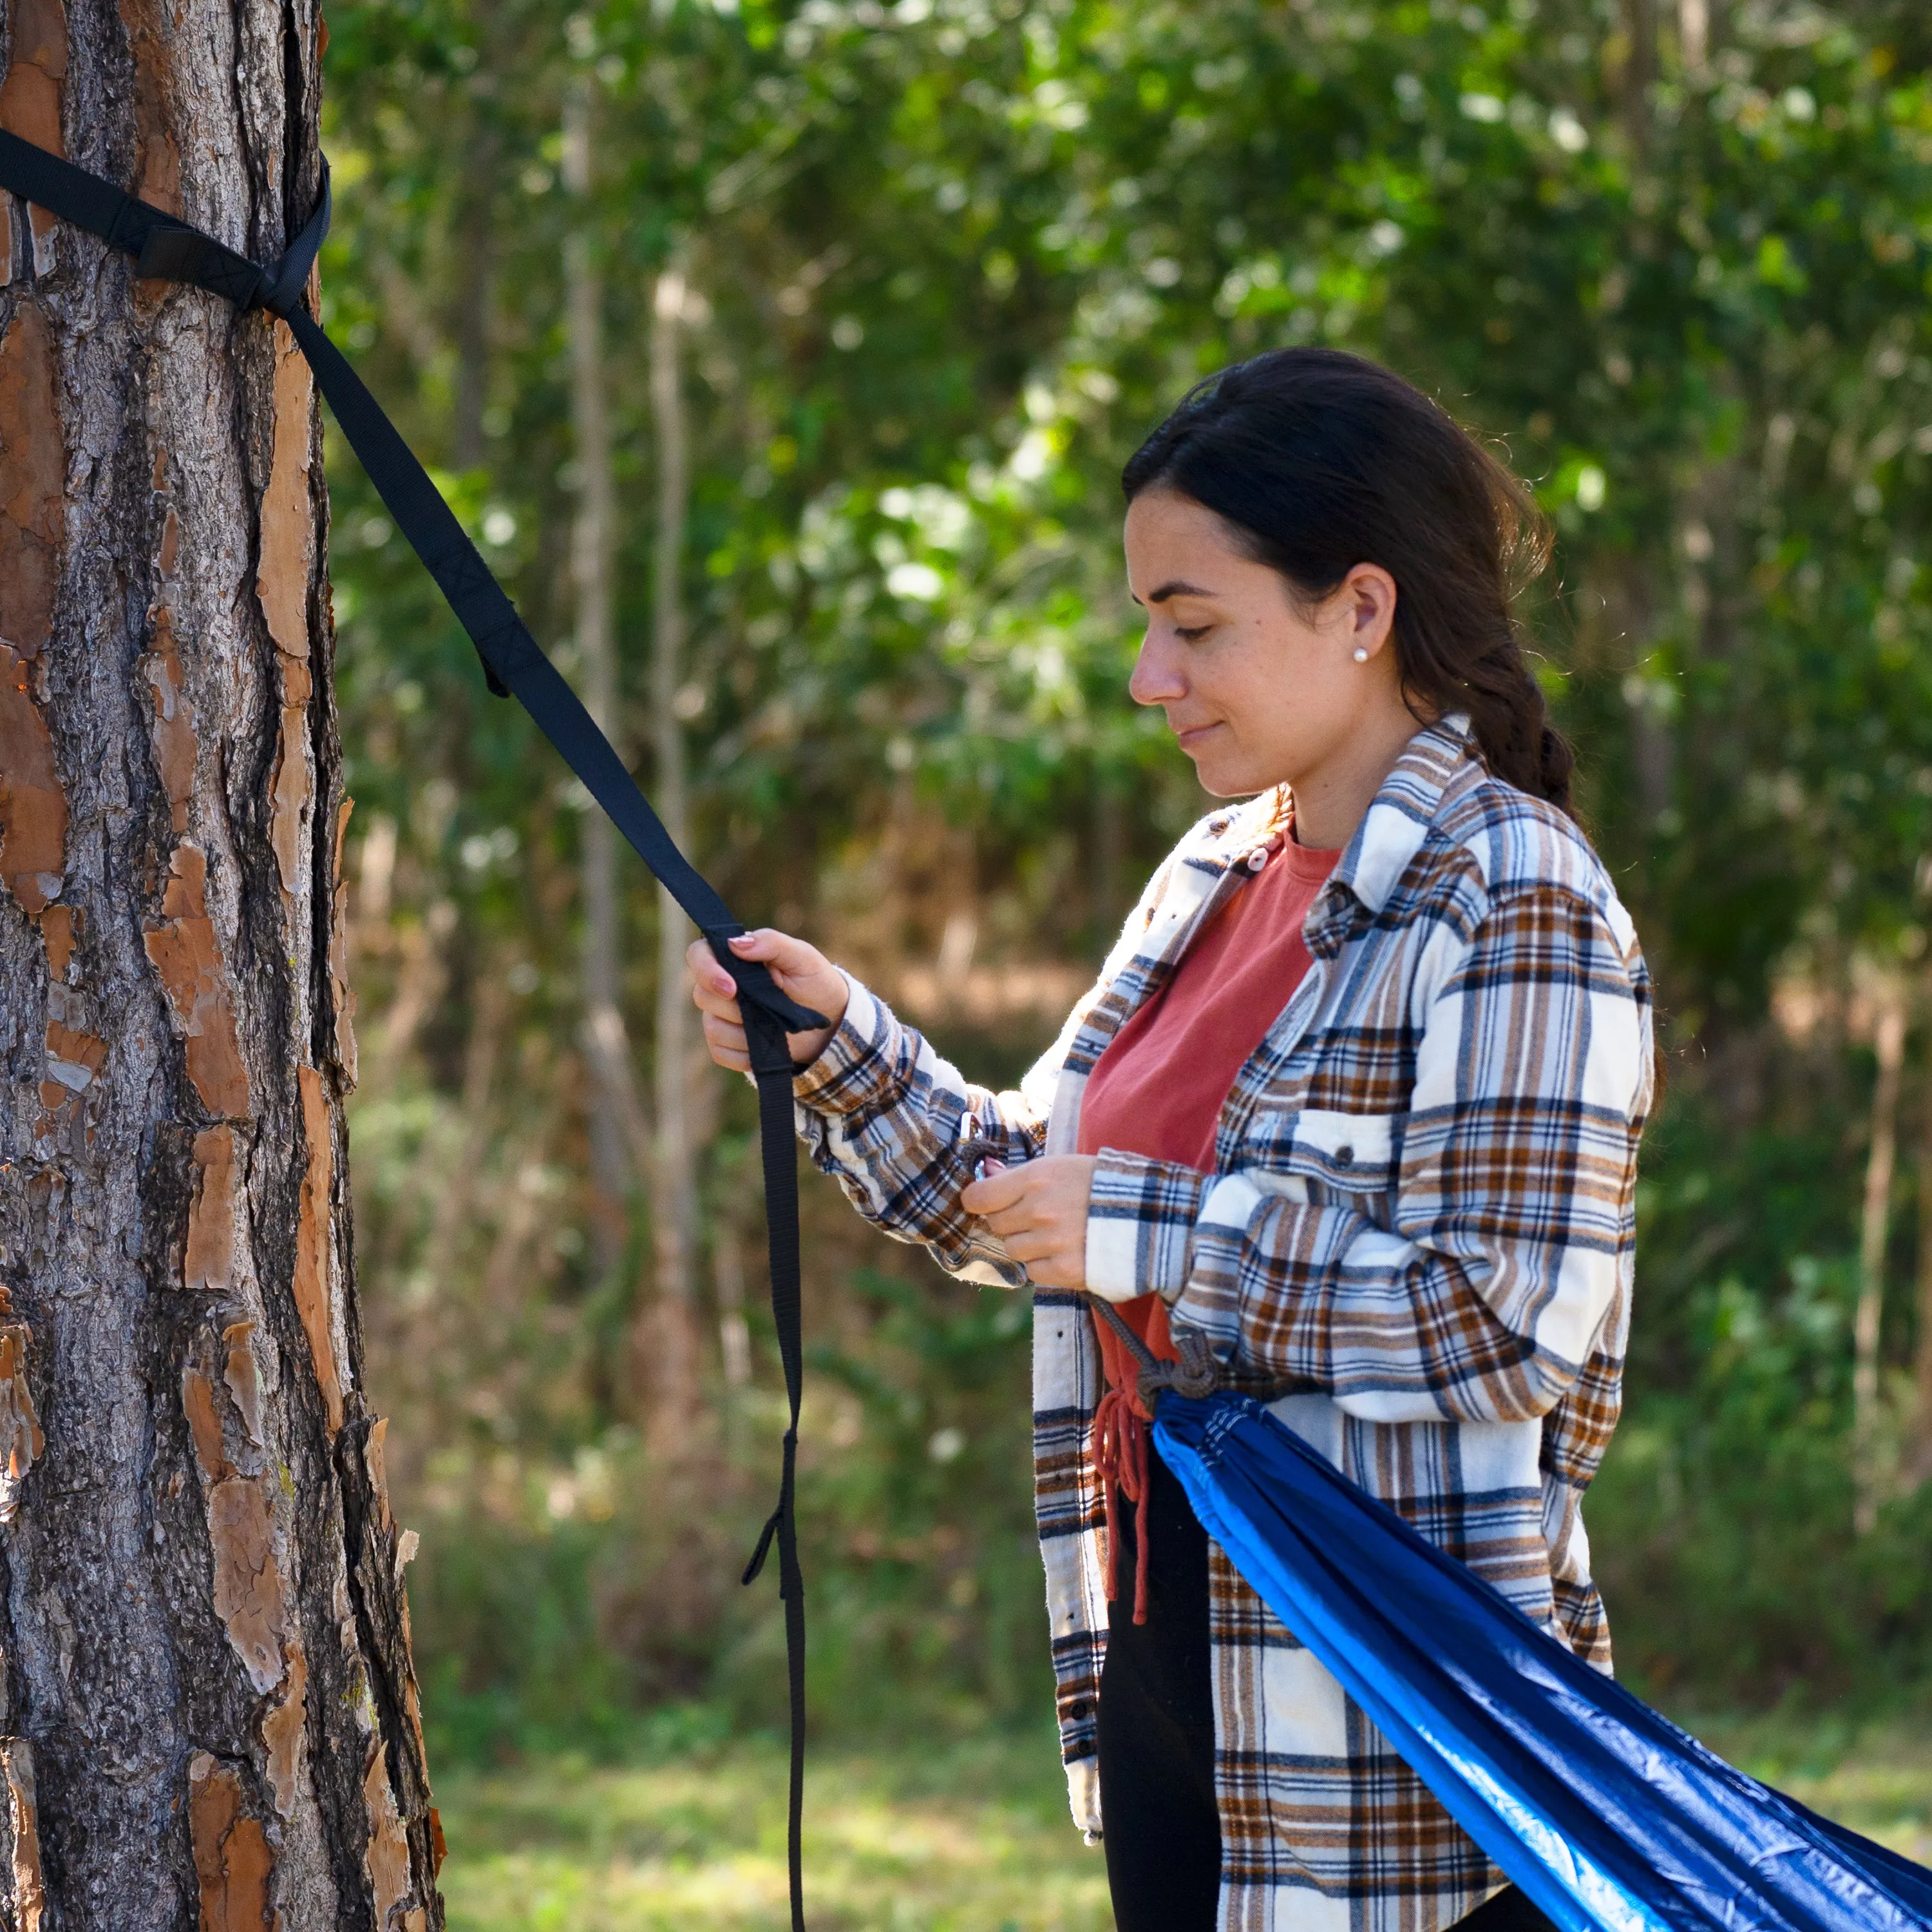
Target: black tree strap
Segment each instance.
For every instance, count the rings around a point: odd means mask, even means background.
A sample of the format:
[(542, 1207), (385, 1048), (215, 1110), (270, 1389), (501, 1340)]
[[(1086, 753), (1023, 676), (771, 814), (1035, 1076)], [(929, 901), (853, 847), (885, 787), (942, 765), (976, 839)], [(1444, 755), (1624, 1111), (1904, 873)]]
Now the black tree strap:
[(802, 1818), (804, 1767), (806, 1637), (802, 1579), (797, 1552), (795, 1504), (796, 1465), (802, 1377), (802, 1309), (793, 1065), (783, 1023), (763, 1008), (744, 1006), (751, 1061), (758, 1094), (773, 1317), (786, 1388), (789, 1424), (784, 1435), (781, 1489), (776, 1507), (764, 1527), (742, 1580), (748, 1586), (760, 1576), (775, 1536), (778, 1550), (780, 1593), (784, 1607), (788, 1673), (790, 1750), (788, 1854), (794, 1932), (802, 1932)]
[(801, 1852), (805, 1629), (795, 1523), (795, 1468), (802, 1375), (802, 1316), (791, 1065), (785, 1034), (824, 1026), (825, 1018), (786, 996), (762, 964), (739, 959), (725, 942), (743, 931), (718, 895), (679, 850), (614, 748), (537, 643), (447, 503), (363, 382), (304, 305), (302, 297), (329, 220), (331, 202), (326, 162), (317, 208), (280, 260), (265, 268), (100, 178), (0, 130), (0, 187), (136, 256), (139, 274), (193, 285), (246, 309), (262, 308), (288, 324), (343, 432), (400, 532), (428, 569), (478, 651), (493, 693), (518, 698), (565, 761), (696, 926), (736, 983), (746, 1019), (758, 1094), (773, 1312), (790, 1410), (779, 1499), (744, 1578), (754, 1580), (776, 1536), (786, 1625), (791, 1729), (788, 1856), (793, 1932), (803, 1932)]

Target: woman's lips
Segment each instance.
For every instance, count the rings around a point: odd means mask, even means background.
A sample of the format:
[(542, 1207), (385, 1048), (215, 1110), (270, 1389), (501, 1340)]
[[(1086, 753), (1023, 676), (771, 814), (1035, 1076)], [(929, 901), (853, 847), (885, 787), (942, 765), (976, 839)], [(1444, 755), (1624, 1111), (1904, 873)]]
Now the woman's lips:
[(1197, 747), (1208, 734), (1220, 727), (1218, 722), (1187, 728), (1176, 728), (1177, 742), (1183, 752), (1190, 752)]

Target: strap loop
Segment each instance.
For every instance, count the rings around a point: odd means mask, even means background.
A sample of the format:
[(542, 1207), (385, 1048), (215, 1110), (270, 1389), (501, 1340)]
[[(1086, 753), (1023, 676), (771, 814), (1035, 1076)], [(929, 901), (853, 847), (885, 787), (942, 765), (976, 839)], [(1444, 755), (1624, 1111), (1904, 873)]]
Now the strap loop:
[(332, 194), (329, 166), (326, 157), (321, 161), (320, 190), (316, 208), (274, 269), (272, 279), (258, 297), (262, 306), (285, 320), (302, 298), (332, 220)]
[(764, 1570), (772, 1543), (779, 1528), (782, 1510), (776, 1509), (763, 1525), (753, 1552), (742, 1575), (741, 1585), (746, 1587), (755, 1582)]
[(806, 1714), (806, 1631), (803, 1581), (797, 1553), (796, 1512), (796, 1456), (802, 1377), (802, 1288), (792, 1067), (783, 1019), (764, 1006), (748, 1003), (742, 1008), (759, 1100), (761, 1156), (767, 1226), (772, 1310), (787, 1394), (788, 1425), (783, 1438), (781, 1486), (777, 1504), (761, 1533), (744, 1580), (748, 1584), (760, 1573), (774, 1538), (778, 1550), (780, 1592), (785, 1623), (790, 1735), (788, 1801), (788, 1859), (793, 1932), (805, 1932), (802, 1900), (802, 1834)]

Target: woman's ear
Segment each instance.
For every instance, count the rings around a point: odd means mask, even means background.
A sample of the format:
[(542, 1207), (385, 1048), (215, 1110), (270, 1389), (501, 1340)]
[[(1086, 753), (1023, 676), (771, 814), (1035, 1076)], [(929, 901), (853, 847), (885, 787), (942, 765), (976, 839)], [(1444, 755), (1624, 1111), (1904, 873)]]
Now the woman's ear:
[(1393, 576), (1380, 566), (1362, 562), (1352, 568), (1336, 594), (1336, 601), (1345, 618), (1343, 642), (1356, 662), (1366, 663), (1380, 653), (1391, 633), (1398, 593)]

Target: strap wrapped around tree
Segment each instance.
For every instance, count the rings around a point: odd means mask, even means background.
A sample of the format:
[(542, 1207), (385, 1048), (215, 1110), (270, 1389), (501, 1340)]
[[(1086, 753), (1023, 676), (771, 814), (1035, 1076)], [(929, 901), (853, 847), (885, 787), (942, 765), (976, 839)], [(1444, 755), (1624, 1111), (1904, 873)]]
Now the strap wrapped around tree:
[(138, 274), (196, 286), (244, 309), (264, 308), (291, 329), (340, 428), (401, 532), (428, 569), (477, 650), (493, 693), (515, 698), (700, 932), (735, 982), (745, 1015), (759, 1099), (772, 1302), (789, 1405), (779, 1498), (743, 1579), (754, 1581), (776, 1538), (786, 1628), (791, 1739), (788, 1826), (791, 1916), (794, 1932), (802, 1932), (802, 1853), (805, 1626), (795, 1522), (795, 1467), (802, 1378), (801, 1286), (791, 1066), (785, 1034), (826, 1025), (825, 1017), (784, 994), (762, 963), (739, 959), (726, 942), (746, 930), (677, 847), (612, 746), (536, 640), (448, 505), (358, 375), (330, 340), (302, 299), (330, 219), (331, 198), (326, 162), (317, 207), (280, 260), (264, 267), (104, 179), (0, 130), (0, 187), (135, 256)]

